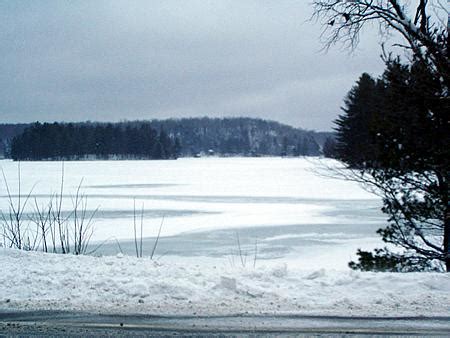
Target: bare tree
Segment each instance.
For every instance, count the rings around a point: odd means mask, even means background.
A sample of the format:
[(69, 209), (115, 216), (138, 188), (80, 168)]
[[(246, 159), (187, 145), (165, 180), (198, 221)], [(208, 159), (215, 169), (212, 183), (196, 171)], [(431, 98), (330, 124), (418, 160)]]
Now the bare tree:
[(321, 22), (324, 28), (322, 35), (326, 48), (339, 42), (352, 49), (360, 42), (360, 34), (364, 26), (373, 23), (378, 24), (382, 34), (398, 33), (403, 39), (405, 43), (395, 45), (401, 48), (409, 50), (416, 59), (427, 62), (442, 76), (442, 80), (448, 90), (449, 84), (449, 74), (448, 29), (446, 23), (446, 18), (448, 14), (447, 7), (438, 0), (433, 1), (425, 0), (415, 1), (417, 5), (408, 7), (406, 1), (392, 0), (314, 0), (313, 4), (314, 10), (313, 18)]

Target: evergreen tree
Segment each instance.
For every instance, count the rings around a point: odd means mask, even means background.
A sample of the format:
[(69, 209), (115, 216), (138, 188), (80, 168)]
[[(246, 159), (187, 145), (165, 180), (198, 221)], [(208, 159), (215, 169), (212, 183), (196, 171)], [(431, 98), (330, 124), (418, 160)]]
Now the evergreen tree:
[(341, 160), (347, 163), (351, 166), (358, 166), (371, 159), (374, 151), (372, 143), (366, 140), (372, 139), (372, 134), (369, 128), (373, 125), (374, 114), (378, 111), (379, 98), (381, 97), (378, 92), (381, 86), (369, 75), (367, 73), (363, 73), (355, 85), (348, 94), (344, 102), (343, 114), (339, 116), (335, 123), (337, 126), (337, 137), (336, 150)]
[(335, 138), (327, 137), (325, 143), (324, 143), (322, 152), (325, 157), (331, 158), (335, 158), (336, 156), (336, 141), (333, 139)]
[(135, 127), (127, 126), (124, 130), (121, 126), (110, 124), (80, 125), (55, 123), (51, 124), (46, 123), (42, 124), (38, 122), (27, 128), (19, 135), (14, 138), (11, 145), (11, 157), (15, 160), (36, 160), (51, 159), (58, 160), (62, 159), (67, 160), (78, 159), (93, 155), (98, 158), (107, 159), (111, 157), (154, 158), (160, 159), (175, 158), (175, 143), (164, 131), (159, 134), (147, 123)]
[(426, 269), (433, 269), (436, 260), (446, 264), (448, 271), (450, 267), (447, 254), (449, 247), (448, 229), (445, 221), (448, 210), (448, 190), (450, 151), (450, 133), (448, 121), (449, 100), (441, 100), (442, 87), (433, 69), (418, 61), (411, 65), (403, 65), (397, 60), (390, 60), (383, 75), (377, 82), (364, 75), (350, 93), (346, 101), (344, 112), (337, 121), (337, 157), (354, 169), (354, 178), (365, 184), (383, 197), (383, 210), (389, 217), (389, 225), (377, 231), (385, 242), (400, 246), (405, 249), (405, 254), (401, 256), (391, 253), (388, 249), (378, 249), (375, 254), (359, 251), (360, 263), (350, 263), (353, 268), (379, 267), (381, 262), (392, 261), (385, 267), (391, 269), (394, 264), (398, 270), (416, 269), (419, 263)]

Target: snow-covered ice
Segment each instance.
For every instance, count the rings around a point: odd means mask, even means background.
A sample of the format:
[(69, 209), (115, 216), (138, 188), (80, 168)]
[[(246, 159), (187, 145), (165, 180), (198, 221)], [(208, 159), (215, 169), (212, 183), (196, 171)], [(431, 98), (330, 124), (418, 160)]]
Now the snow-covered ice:
[[(236, 235), (238, 231), (244, 246), (253, 246), (255, 239), (260, 243), (260, 259), (278, 258), (307, 268), (316, 266), (344, 268), (359, 246), (369, 249), (382, 244), (375, 232), (386, 220), (379, 210), (381, 201), (352, 182), (335, 180), (317, 175), (317, 159), (284, 158), (183, 158), (175, 161), (78, 161), (64, 163), (64, 209), (71, 210), (73, 196), (79, 183), (83, 180), (82, 192), (87, 196), (89, 209), (100, 208), (94, 219), (95, 230), (91, 244), (104, 243), (99, 252), (105, 254), (114, 254), (119, 251), (116, 240), (121, 241), (124, 253), (133, 254), (133, 243), (125, 242), (133, 238), (133, 204), (139, 210), (144, 206), (144, 251), (149, 249), (163, 217), (164, 221), (158, 253), (165, 255), (165, 259), (205, 256), (224, 257), (236, 249)], [(46, 204), (52, 195), (60, 190), (61, 162), (21, 162), (21, 193), (26, 194), (32, 189), (32, 200), (27, 209), (32, 212), (35, 197), (40, 204)], [(17, 163), (5, 160), (0, 163), (5, 173), (12, 193), (18, 193)], [(0, 210), (7, 210), (6, 190), (4, 185), (0, 183)]]

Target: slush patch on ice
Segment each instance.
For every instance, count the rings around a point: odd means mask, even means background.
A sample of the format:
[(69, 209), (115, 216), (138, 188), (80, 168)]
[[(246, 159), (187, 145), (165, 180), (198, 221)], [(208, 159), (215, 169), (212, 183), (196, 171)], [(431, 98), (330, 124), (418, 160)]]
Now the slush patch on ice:
[(353, 238), (356, 236), (352, 234), (346, 234), (341, 232), (337, 232), (335, 233), (314, 233), (292, 234), (287, 234), (270, 237), (264, 239), (264, 241), (277, 241), (289, 239), (301, 238), (317, 240), (318, 239), (330, 239), (330, 238), (334, 239), (339, 238), (344, 239)]
[(87, 186), (87, 188), (106, 189), (110, 188), (117, 189), (135, 189), (140, 188), (144, 189), (149, 188), (160, 188), (178, 186), (178, 184), (165, 183), (151, 184), (133, 184), (129, 183), (131, 184), (111, 184), (97, 185), (93, 185)]

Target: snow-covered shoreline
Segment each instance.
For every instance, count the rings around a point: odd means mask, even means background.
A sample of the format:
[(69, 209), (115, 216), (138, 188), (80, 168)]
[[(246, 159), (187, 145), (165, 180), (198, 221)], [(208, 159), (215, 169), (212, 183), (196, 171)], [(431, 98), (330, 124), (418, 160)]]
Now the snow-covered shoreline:
[(220, 264), (205, 263), (199, 260), (199, 264), (165, 261), (155, 262), (147, 258), (139, 259), (123, 255), (101, 257), (48, 254), (0, 248), (0, 265), (2, 269), (0, 280), (0, 310), (56, 310), (79, 311), (112, 314), (194, 315), (267, 314), (341, 315), (346, 316), (450, 316), (450, 275), (441, 273), (374, 273), (345, 270), (307, 270), (293, 269), (286, 265), (239, 268)]

